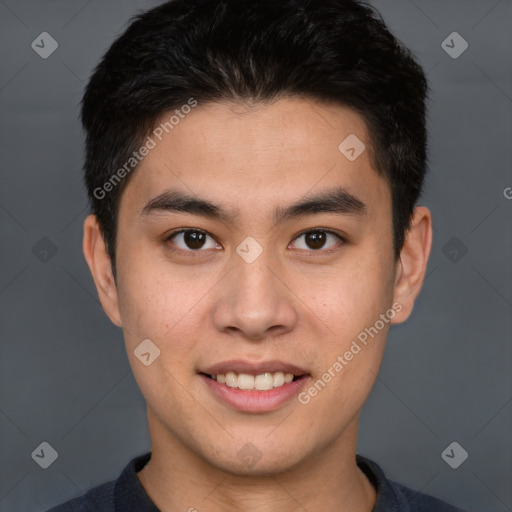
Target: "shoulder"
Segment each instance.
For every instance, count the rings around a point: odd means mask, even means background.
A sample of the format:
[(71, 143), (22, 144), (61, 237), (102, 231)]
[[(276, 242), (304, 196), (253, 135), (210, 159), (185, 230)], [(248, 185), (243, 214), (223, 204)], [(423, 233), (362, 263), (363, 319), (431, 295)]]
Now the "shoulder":
[(111, 481), (93, 488), (84, 494), (52, 508), (46, 512), (115, 512), (114, 499), (114, 495), (115, 481)]
[(118, 510), (125, 512), (133, 510), (138, 512), (147, 511), (153, 512), (158, 510), (150, 500), (137, 477), (137, 472), (141, 470), (151, 457), (151, 452), (147, 452), (132, 459), (126, 465), (117, 479), (105, 483), (91, 489), (87, 492), (66, 502), (56, 506), (45, 512), (114, 512)]
[(435, 497), (414, 490), (392, 480), (387, 479), (383, 471), (379, 465), (373, 461), (357, 454), (356, 460), (359, 467), (365, 474), (377, 491), (377, 499), (373, 512), (466, 512)]
[(404, 508), (404, 510), (409, 510), (416, 512), (465, 512), (465, 511), (457, 507), (432, 496), (416, 491), (394, 481), (388, 480), (390, 486), (396, 494), (398, 499), (400, 500), (409, 507), (408, 509)]

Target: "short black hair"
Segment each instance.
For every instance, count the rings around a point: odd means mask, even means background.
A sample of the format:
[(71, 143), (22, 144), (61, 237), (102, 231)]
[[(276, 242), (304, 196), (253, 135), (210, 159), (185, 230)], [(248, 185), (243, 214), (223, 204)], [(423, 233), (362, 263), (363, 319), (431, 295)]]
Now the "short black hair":
[(127, 29), (110, 47), (95, 70), (86, 88), (82, 103), (81, 117), (86, 134), (85, 181), (93, 213), (97, 216), (115, 274), (117, 218), (121, 194), (139, 162), (134, 157), (163, 114), (190, 104), (213, 102), (269, 102), (285, 97), (299, 97), (330, 101), (351, 108), (363, 117), (369, 130), (371, 143), (369, 150), (373, 166), (391, 184), (394, 256), (399, 256), (415, 205), (421, 193), (427, 162), (426, 104), (428, 86), (424, 72), (412, 55), (388, 30), (380, 14), (366, 2), (353, 0), (172, 0), (134, 17)]

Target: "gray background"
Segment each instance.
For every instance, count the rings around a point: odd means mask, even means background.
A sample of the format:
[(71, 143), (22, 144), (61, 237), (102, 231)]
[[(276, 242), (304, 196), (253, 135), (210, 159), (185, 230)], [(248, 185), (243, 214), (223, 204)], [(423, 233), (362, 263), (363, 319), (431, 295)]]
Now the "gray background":
[[(0, 2), (0, 134), (2, 185), (0, 191), (1, 256), (0, 291), (2, 333), (0, 367), (0, 511), (5, 512), (39, 512), (117, 476), (129, 459), (150, 449), (144, 402), (130, 371), (120, 330), (112, 325), (102, 311), (81, 251), (82, 222), (87, 212), (86, 196), (81, 184), (82, 136), (77, 110), (84, 85), (103, 52), (137, 11), (161, 3), (147, 0), (5, 0)], [(434, 213), (434, 245), (424, 289), (407, 324), (393, 328), (379, 378), (362, 414), (358, 452), (379, 462), (390, 478), (473, 511), (500, 512), (512, 509), (512, 352), (511, 200), (505, 196), (512, 184), (512, 72), (512, 1), (379, 0), (375, 2), (392, 31), (415, 53), (427, 72), (432, 89), (430, 115), (430, 170), (423, 202)], [(42, 59), (30, 46), (42, 31), (49, 32), (60, 46), (48, 59)], [(58, 459), (47, 469), (40, 468), (30, 455), (45, 440), (58, 452)], [(470, 454), (467, 460), (454, 471), (440, 455), (455, 440)], [(453, 30), (461, 34), (470, 47), (455, 60), (440, 45)]]

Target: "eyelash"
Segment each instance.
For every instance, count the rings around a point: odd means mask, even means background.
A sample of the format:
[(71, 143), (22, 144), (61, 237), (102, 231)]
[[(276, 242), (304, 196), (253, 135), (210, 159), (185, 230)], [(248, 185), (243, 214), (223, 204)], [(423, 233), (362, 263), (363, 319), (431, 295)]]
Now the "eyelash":
[[(328, 249), (308, 250), (307, 251), (309, 253), (308, 257), (314, 257), (328, 255), (339, 250), (341, 245), (345, 244), (347, 241), (345, 237), (331, 230), (320, 228), (313, 228), (305, 231), (297, 235), (293, 240), (293, 242), (304, 235), (311, 233), (317, 233), (319, 232), (333, 235), (338, 239), (337, 243)], [(195, 232), (204, 234), (210, 237), (218, 243), (212, 235), (205, 230), (194, 228), (181, 228), (170, 233), (165, 239), (166, 243), (179, 234), (189, 232)], [(170, 247), (168, 249), (172, 252), (193, 257), (202, 257), (204, 253), (208, 251), (200, 249), (194, 250), (186, 250)], [(305, 249), (300, 249), (300, 251), (306, 251)]]

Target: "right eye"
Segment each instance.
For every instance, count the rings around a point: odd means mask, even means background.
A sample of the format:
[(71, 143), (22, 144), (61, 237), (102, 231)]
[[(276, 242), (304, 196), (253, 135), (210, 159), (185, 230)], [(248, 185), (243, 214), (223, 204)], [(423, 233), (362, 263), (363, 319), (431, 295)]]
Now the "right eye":
[[(172, 232), (166, 239), (167, 242), (172, 241), (172, 245), (176, 245), (178, 249), (170, 248), (174, 251), (189, 253), (196, 252), (205, 252), (200, 249), (213, 249), (218, 248), (218, 245), (214, 239), (205, 231), (198, 229), (182, 229)], [(207, 244), (207, 238), (212, 238), (209, 247)]]

